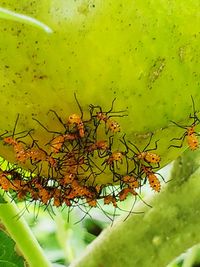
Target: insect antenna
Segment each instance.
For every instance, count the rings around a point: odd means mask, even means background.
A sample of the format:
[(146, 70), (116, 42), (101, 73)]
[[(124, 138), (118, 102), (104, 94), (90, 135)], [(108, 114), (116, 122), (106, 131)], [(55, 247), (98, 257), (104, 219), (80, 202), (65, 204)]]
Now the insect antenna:
[(131, 214), (133, 213), (133, 210), (135, 206), (137, 199), (137, 198), (135, 195), (133, 203), (129, 212), (128, 213), (128, 214), (124, 219), (123, 221), (126, 221), (130, 215)]
[(197, 115), (196, 116), (197, 110), (196, 112), (194, 100), (192, 94), (191, 96), (192, 101), (193, 113), (193, 117), (190, 113), (190, 118), (193, 118), (194, 120), (193, 124), (195, 127), (197, 120), (199, 124), (200, 122), (200, 121)]
[[(78, 204), (78, 208), (84, 213), (84, 216), (79, 220), (74, 223), (75, 224), (77, 224), (84, 220), (88, 215), (91, 219), (92, 220), (93, 220), (92, 216), (88, 213), (91, 211), (92, 207), (88, 207), (90, 208), (87, 210), (85, 205), (84, 204), (80, 204), (79, 206)], [(83, 206), (84, 206), (85, 210), (82, 208), (80, 207)]]
[(63, 126), (66, 130), (66, 125), (65, 124), (62, 120), (60, 116), (58, 116), (57, 112), (51, 109), (48, 111), (51, 112), (55, 115), (58, 120)]
[(36, 118), (32, 118), (32, 120), (36, 121), (41, 127), (47, 131), (47, 132), (56, 134), (60, 134), (60, 132), (52, 131), (50, 130), (45, 126), (37, 119)]
[(76, 93), (74, 93), (74, 95), (75, 99), (80, 111), (81, 115), (81, 120), (83, 117), (83, 112), (80, 104), (77, 98)]
[(149, 204), (138, 194), (137, 195), (142, 202), (147, 206), (151, 208), (154, 208)]
[(12, 136), (13, 139), (14, 137), (14, 136), (17, 125), (19, 118), (19, 114), (18, 112), (17, 116), (14, 126)]
[(183, 129), (186, 129), (187, 131), (188, 126), (183, 126), (171, 120), (169, 121), (171, 122), (177, 126)]

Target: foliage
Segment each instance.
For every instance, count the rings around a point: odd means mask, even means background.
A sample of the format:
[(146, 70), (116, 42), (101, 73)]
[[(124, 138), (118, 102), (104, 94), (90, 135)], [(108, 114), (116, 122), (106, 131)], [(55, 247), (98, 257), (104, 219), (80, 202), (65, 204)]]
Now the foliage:
[[(95, 180), (102, 185), (111, 185), (114, 191), (114, 176), (121, 176), (116, 172), (115, 155), (125, 155), (127, 173), (130, 159), (138, 169), (138, 178), (143, 181), (147, 180), (155, 191), (160, 191), (160, 183), (157, 177), (157, 187), (154, 187), (156, 174), (152, 154), (145, 154), (149, 137), (153, 136), (151, 141), (156, 145), (157, 167), (164, 166), (183, 152), (187, 145), (194, 151), (198, 146), (198, 125), (200, 121), (197, 115), (199, 108), (199, 20), (196, 14), (198, 3), (194, 1), (153, 1), (127, 0), (105, 1), (101, 0), (59, 1), (54, 0), (36, 1), (1, 1), (0, 15), (1, 41), (0, 58), (3, 63), (0, 67), (1, 87), (0, 119), (1, 123), (0, 144), (1, 155), (17, 165), (7, 165), (7, 169), (1, 171), (1, 187), (6, 191), (13, 190), (18, 199), (26, 198), (25, 209), (32, 209), (34, 216), (39, 214), (41, 202), (52, 218), (49, 229), (46, 216), (43, 221), (45, 227), (38, 224), (32, 228), (40, 242), (40, 246), (14, 203), (5, 195), (0, 198), (0, 217), (2, 223), (31, 267), (56, 265), (85, 266), (136, 266), (164, 266), (180, 253), (199, 241), (198, 207), (199, 185), (199, 152), (187, 152), (175, 162), (172, 174), (172, 180), (160, 194), (145, 203), (140, 195), (143, 205), (150, 203), (153, 207), (138, 208), (143, 214), (131, 214), (129, 204), (125, 221), (120, 221), (108, 228), (96, 239), (105, 226), (105, 222), (93, 221), (96, 214), (95, 202), (88, 209), (83, 205), (77, 205), (80, 210), (71, 215), (70, 204), (66, 201), (71, 218), (78, 219), (79, 224), (73, 225), (61, 207), (54, 210), (48, 200), (54, 198), (55, 206), (61, 206), (58, 195), (52, 193), (49, 184), (42, 188), (41, 177), (48, 182), (60, 178), (55, 171), (49, 180), (49, 163), (52, 153), (46, 144), (50, 144), (56, 133), (66, 135), (62, 131), (70, 128), (66, 115), (73, 116), (82, 113), (70, 124), (78, 137), (78, 145), (84, 139), (87, 143), (91, 136), (84, 137), (84, 126), (91, 127), (87, 125), (89, 115), (95, 127), (97, 118), (88, 107), (99, 105), (106, 111), (115, 102), (114, 113), (104, 112), (101, 121), (105, 123), (105, 128), (113, 124), (112, 117), (116, 115), (116, 110), (126, 111), (128, 116), (119, 116), (119, 124), (122, 131), (118, 141), (106, 153), (107, 158), (100, 165), (108, 163), (110, 172), (106, 172)], [(2, 232), (0, 237), (2, 241), (2, 256), (5, 251), (9, 267), (22, 264), (22, 258), (15, 255), (13, 242)], [(199, 250), (195, 248), (172, 264), (174, 266), (190, 266)], [(111, 219), (117, 216), (126, 206), (124, 202), (118, 211), (111, 195), (97, 206), (101, 209), (104, 204), (112, 203), (114, 207), (106, 209), (107, 219), (111, 209)], [(80, 199), (83, 189), (94, 193), (93, 181), (89, 174), (90, 180), (83, 186), (78, 184)], [(30, 134), (25, 135), (25, 139), (20, 139), (18, 134), (25, 131), (29, 133), (33, 131), (33, 138), (27, 141)], [(128, 145), (130, 140), (138, 151), (128, 155), (131, 150)], [(126, 181), (120, 178), (118, 186), (121, 190)], [(91, 244), (82, 258), (80, 255), (91, 241)], [(35, 176), (40, 176), (36, 183), (30, 185)], [(6, 146), (3, 138), (6, 133), (9, 141)], [(24, 179), (8, 180), (13, 175)], [(23, 156), (27, 159), (20, 162), (19, 156)], [(105, 137), (100, 130), (100, 141)], [(126, 146), (126, 151), (121, 152), (122, 146)], [(23, 192), (25, 185), (30, 191)], [(131, 189), (129, 180), (126, 189)], [(30, 193), (35, 197), (31, 202)], [(95, 197), (100, 192), (96, 188)], [(42, 234), (49, 230), (48, 236)], [(98, 162), (99, 153), (94, 163)], [(100, 200), (105, 195), (99, 195)]]
[(2, 229), (0, 232), (0, 263), (2, 266), (9, 267), (23, 267), (24, 265), (24, 259), (23, 259), (21, 255), (20, 257), (16, 251), (16, 247), (14, 242)]

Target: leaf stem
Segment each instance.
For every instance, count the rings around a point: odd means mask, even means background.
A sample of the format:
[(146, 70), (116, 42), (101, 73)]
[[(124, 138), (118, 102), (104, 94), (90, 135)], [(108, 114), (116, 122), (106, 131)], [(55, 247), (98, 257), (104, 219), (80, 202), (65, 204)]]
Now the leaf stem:
[(28, 24), (34, 26), (43, 30), (48, 33), (52, 33), (53, 31), (52, 29), (45, 24), (38, 20), (29, 16), (23, 14), (17, 13), (7, 9), (0, 7), (0, 18), (2, 19), (6, 19), (15, 21)]
[(22, 216), (19, 219), (19, 212), (20, 212), (17, 206), (14, 201), (12, 203), (9, 197), (5, 194), (4, 195), (4, 199), (8, 202), (6, 203), (0, 203), (0, 219), (3, 224), (6, 228), (7, 232), (10, 234), (11, 238), (15, 241), (17, 246), (21, 252), (30, 267), (42, 266), (43, 267), (51, 267), (52, 265), (49, 260), (45, 256), (43, 251), (28, 225)]

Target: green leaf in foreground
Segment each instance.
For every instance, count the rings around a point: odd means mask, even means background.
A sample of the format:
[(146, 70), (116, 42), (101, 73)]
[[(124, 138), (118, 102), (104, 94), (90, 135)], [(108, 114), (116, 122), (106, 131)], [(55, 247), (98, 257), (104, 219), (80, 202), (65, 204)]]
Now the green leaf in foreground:
[(0, 193), (0, 203), (7, 203), (7, 202)]
[(0, 231), (0, 266), (9, 267), (24, 267), (24, 261), (22, 257), (18, 255), (16, 251), (15, 250), (15, 244), (13, 240), (4, 232), (2, 231)]

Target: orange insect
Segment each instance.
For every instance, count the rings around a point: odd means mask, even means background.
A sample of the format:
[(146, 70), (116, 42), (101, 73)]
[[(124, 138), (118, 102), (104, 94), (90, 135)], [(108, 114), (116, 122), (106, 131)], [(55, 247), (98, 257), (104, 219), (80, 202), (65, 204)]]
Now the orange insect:
[[(16, 152), (16, 157), (17, 161), (24, 163), (25, 163), (26, 160), (30, 159), (33, 161), (44, 161), (47, 159), (47, 155), (46, 152), (38, 148), (31, 148), (25, 149), (23, 145), (18, 141), (15, 139), (11, 137), (6, 137), (5, 139), (4, 137), (4, 142), (8, 144), (13, 146), (14, 150), (15, 154)], [(29, 132), (29, 136), (30, 135), (32, 139), (32, 137)]]
[(7, 190), (12, 189), (12, 184), (8, 178), (7, 177), (6, 173), (2, 171), (1, 170), (0, 177), (0, 185), (2, 188), (3, 189), (6, 191), (9, 191)]
[[(0, 176), (0, 186), (6, 191), (12, 190), (16, 192), (17, 192), (17, 198), (21, 200), (25, 198), (27, 195), (28, 191), (27, 182), (20, 179), (21, 178), (20, 174), (12, 171), (1, 171)], [(14, 176), (19, 177), (13, 180)], [(9, 179), (8, 177), (9, 175)]]
[(19, 145), (18, 141), (16, 140), (12, 137), (6, 137), (3, 139), (5, 143), (13, 146), (14, 147)]
[[(120, 163), (121, 165), (123, 162), (123, 158), (125, 154), (124, 152), (119, 151), (115, 151), (113, 152), (109, 152), (111, 153), (108, 158), (106, 158), (102, 164), (100, 165), (102, 165), (106, 164), (104, 169), (102, 171), (103, 173), (106, 168), (106, 166), (109, 166), (109, 168), (113, 174), (113, 181), (115, 182), (119, 180), (120, 174), (119, 176), (115, 169), (115, 168), (119, 170), (120, 169), (118, 164)], [(116, 176), (117, 180), (115, 178)]]
[(17, 190), (21, 189), (25, 187), (27, 187), (27, 182), (19, 179), (13, 179), (15, 180), (11, 180), (12, 185), (12, 189), (16, 191)]
[(62, 135), (60, 135), (56, 137), (50, 142), (51, 147), (51, 151), (54, 153), (59, 153), (62, 147), (65, 140), (64, 136)]
[(14, 127), (14, 128), (13, 132), (12, 137), (6, 137), (3, 139), (4, 143), (9, 144), (7, 145), (12, 145), (14, 149), (14, 153), (15, 151), (17, 161), (19, 161), (23, 163), (26, 161), (26, 153), (23, 143), (17, 140), (17, 139), (25, 137), (30, 134), (30, 132), (33, 130), (26, 131), (22, 131), (16, 135), (21, 134), (26, 132), (27, 133), (23, 136), (16, 139), (14, 138), (15, 132), (16, 127), (19, 119), (19, 115), (18, 113), (17, 118)]
[(57, 159), (56, 159), (51, 156), (47, 155), (46, 160), (52, 168), (57, 168), (58, 166), (58, 164)]
[(65, 175), (65, 173), (69, 174), (78, 174), (78, 170), (81, 168), (82, 169), (84, 169), (83, 166), (85, 163), (85, 158), (79, 155), (72, 152), (67, 152), (63, 159), (64, 160), (60, 160), (61, 163), (60, 168), (61, 166), (61, 170)]
[(100, 122), (102, 121), (104, 122), (108, 129), (108, 131), (110, 131), (114, 133), (120, 132), (121, 130), (119, 123), (113, 120), (108, 116), (104, 113), (102, 112), (98, 112), (96, 113), (96, 117)]
[(72, 204), (70, 200), (65, 197), (64, 196), (64, 200), (63, 198), (65, 205), (66, 203), (66, 206), (70, 207)]
[(31, 197), (31, 199), (37, 201), (35, 200), (39, 200), (39, 197), (38, 192), (36, 192), (33, 188), (29, 188), (29, 192)]
[(188, 132), (187, 138), (187, 142), (190, 149), (194, 151), (195, 150), (198, 148), (199, 144), (198, 138), (196, 133), (194, 132), (193, 134), (189, 134)]
[(34, 165), (41, 161), (47, 161), (51, 167), (55, 168), (57, 167), (57, 163), (56, 159), (55, 159), (50, 155), (48, 155), (46, 151), (39, 147), (36, 140), (35, 141), (30, 133), (29, 134), (29, 135), (33, 141), (31, 147), (27, 148), (25, 151), (25, 153), (26, 159), (30, 159), (32, 164), (34, 164)]
[(195, 128), (200, 122), (199, 118), (197, 116), (197, 111), (195, 110), (195, 106), (194, 101), (192, 96), (191, 95), (193, 111), (193, 115), (192, 117), (190, 113), (190, 118), (193, 119), (193, 123), (189, 126), (184, 126), (180, 125), (173, 121), (170, 121), (174, 124), (179, 127), (183, 129), (185, 129), (185, 131), (181, 137), (179, 138), (174, 138), (170, 141), (177, 140), (181, 141), (180, 145), (170, 145), (169, 148), (172, 147), (181, 148), (183, 145), (185, 139), (186, 139), (188, 146), (192, 151), (196, 150), (199, 146), (198, 136), (200, 135), (199, 133), (195, 131)]
[(97, 205), (97, 200), (96, 199), (86, 198), (86, 200), (89, 206), (92, 207), (96, 207)]
[(23, 143), (21, 143), (15, 139), (11, 137), (8, 137), (4, 138), (4, 140), (5, 143), (13, 146), (17, 161), (24, 163), (27, 159), (27, 155), (25, 150), (22, 144)]
[(157, 167), (161, 166), (160, 165), (161, 158), (158, 154), (150, 152), (148, 151), (152, 151), (157, 149), (157, 145), (158, 139), (155, 143), (155, 147), (151, 149), (147, 149), (151, 142), (153, 134), (151, 134), (150, 139), (148, 143), (142, 151), (139, 150), (135, 144), (134, 145), (131, 141), (127, 141), (135, 148), (136, 148), (137, 152), (136, 152), (128, 146), (125, 140), (125, 136), (123, 136), (123, 140), (119, 140), (126, 146), (127, 150), (127, 154), (129, 150), (132, 152), (133, 152), (133, 157), (129, 157), (129, 159), (131, 159), (136, 160), (136, 164), (138, 160), (140, 161), (142, 160), (146, 162), (146, 163), (153, 164), (157, 164)]
[(72, 173), (68, 173), (64, 175), (63, 180), (64, 181), (62, 181), (64, 185), (71, 184), (72, 184), (75, 178), (75, 175)]
[(33, 162), (38, 161), (46, 161), (47, 157), (47, 156), (46, 152), (41, 149), (32, 147), (33, 148), (31, 148), (26, 151), (27, 157), (28, 158), (30, 158)]
[(133, 176), (125, 175), (127, 176), (123, 176), (122, 181), (126, 184), (131, 188), (133, 189), (135, 188), (139, 188), (140, 184), (137, 179)]
[[(120, 131), (120, 125), (115, 121), (110, 118), (115, 117), (123, 117), (128, 115), (123, 115), (117, 114), (125, 111), (119, 111), (115, 112), (111, 111), (113, 110), (114, 103), (116, 99), (116, 97), (112, 102), (112, 104), (110, 110), (106, 112), (101, 110), (103, 109), (99, 106), (95, 106), (91, 104), (90, 103), (89, 109), (90, 107), (90, 112), (91, 118), (94, 122), (94, 124), (97, 128), (101, 122), (104, 122), (108, 130), (107, 129), (106, 134), (109, 130), (110, 131), (113, 133), (121, 132)], [(93, 114), (96, 109), (100, 110), (94, 115), (95, 114)]]
[(35, 164), (41, 161), (47, 161), (51, 167), (55, 168), (57, 167), (57, 163), (56, 159), (55, 159), (51, 156), (48, 155), (46, 151), (45, 151), (40, 148), (36, 148), (32, 147), (32, 148), (26, 150), (24, 154), (24, 155), (27, 161), (27, 159), (30, 159), (31, 161), (31, 163)]
[(78, 124), (82, 122), (81, 117), (79, 115), (75, 114), (71, 114), (68, 119), (68, 122), (66, 123), (71, 124)]
[(75, 183), (72, 184), (74, 192), (76, 193), (76, 196), (80, 197), (84, 197), (91, 198), (93, 197), (92, 191), (91, 193), (89, 189), (87, 186), (84, 186), (80, 185), (76, 180), (76, 186)]
[(112, 203), (114, 207), (117, 207), (117, 202), (115, 197), (111, 195), (108, 195), (104, 197), (104, 204), (106, 205)]
[(106, 123), (107, 126), (109, 131), (111, 131), (113, 133), (117, 133), (121, 131), (121, 128), (118, 122), (114, 121), (115, 120), (108, 119)]
[(113, 153), (105, 160), (103, 164), (106, 163), (109, 165), (113, 165), (115, 163), (113, 162), (118, 162), (122, 164), (122, 160), (123, 160), (124, 153), (119, 151), (113, 151), (115, 152), (111, 152)]
[(79, 134), (79, 135), (82, 139), (85, 135), (85, 131), (84, 126), (83, 120), (82, 122), (83, 114), (82, 109), (78, 101), (75, 92), (74, 95), (76, 101), (81, 113), (81, 115), (80, 117), (77, 113), (76, 115), (75, 113), (70, 115), (67, 122), (68, 125), (73, 124), (75, 124), (77, 127)]
[(84, 125), (82, 121), (80, 116), (76, 114), (71, 114), (68, 119), (67, 123), (70, 124), (76, 124), (77, 126), (77, 128), (79, 132), (80, 137), (84, 137), (85, 135)]
[(62, 200), (61, 190), (57, 188), (55, 190), (54, 188), (53, 199), (54, 197), (53, 206), (57, 207), (61, 206), (63, 201)]
[(98, 185), (97, 184), (94, 188), (94, 186), (88, 187), (88, 188), (90, 192), (90, 197), (87, 196), (86, 199), (86, 201), (90, 207), (96, 207), (98, 203), (97, 200), (98, 198), (99, 200), (102, 189), (102, 186)]
[(39, 197), (40, 197), (40, 201), (44, 204), (46, 205), (51, 198), (52, 196), (53, 195), (49, 192), (50, 191), (45, 188), (41, 188), (38, 193)]
[(54, 138), (53, 139), (50, 143), (50, 144), (52, 148), (52, 152), (54, 153), (58, 153), (60, 152), (65, 141), (68, 140), (72, 141), (76, 139), (78, 139), (78, 135), (76, 134), (62, 134), (64, 135), (60, 135)]
[(25, 188), (21, 188), (23, 189), (18, 189), (17, 192), (17, 198), (20, 200), (24, 200), (27, 196), (28, 190)]
[(177, 126), (186, 130), (183, 135), (179, 138), (175, 138), (171, 139), (171, 141), (176, 140), (181, 140), (181, 144), (179, 145), (170, 145), (169, 148), (172, 147), (181, 148), (183, 145), (185, 138), (186, 138), (187, 143), (190, 149), (191, 150), (193, 151), (197, 149), (199, 145), (198, 137), (196, 136), (199, 136), (199, 132), (198, 134), (195, 130), (196, 123), (192, 124), (192, 126), (187, 127), (179, 125), (175, 122), (171, 121)]
[(119, 193), (119, 199), (120, 201), (124, 201), (127, 197), (130, 192), (132, 195), (137, 195), (137, 193), (134, 189), (130, 188), (126, 188), (122, 189)]
[(161, 188), (160, 182), (156, 175), (153, 171), (151, 167), (149, 167), (142, 165), (141, 168), (142, 171), (146, 176), (148, 180), (150, 186), (154, 191), (159, 192), (160, 192), (160, 188)]
[(91, 195), (86, 186), (82, 186), (77, 182), (79, 181), (74, 180), (72, 184), (72, 188), (68, 195), (67, 196), (68, 199), (81, 198), (85, 197), (89, 197), (90, 199)]
[(96, 150), (101, 150), (105, 151), (109, 149), (109, 148), (108, 144), (106, 140), (101, 140), (97, 141), (94, 143), (90, 145), (86, 146), (85, 150), (90, 153), (91, 152), (95, 151)]
[(54, 199), (53, 206), (58, 207), (62, 206), (62, 199), (58, 197), (55, 197), (54, 195)]

